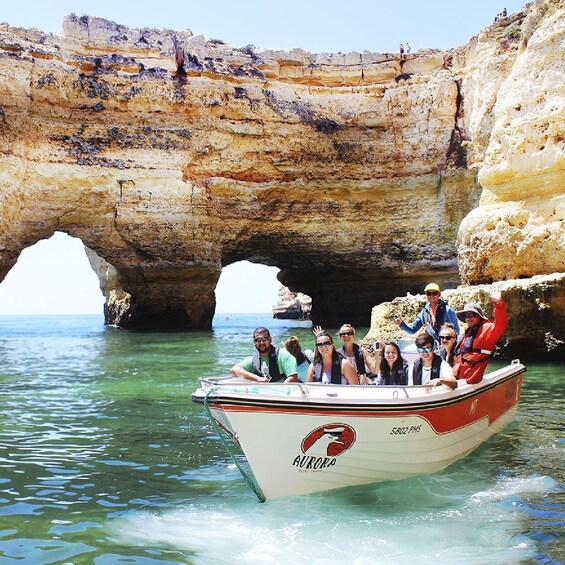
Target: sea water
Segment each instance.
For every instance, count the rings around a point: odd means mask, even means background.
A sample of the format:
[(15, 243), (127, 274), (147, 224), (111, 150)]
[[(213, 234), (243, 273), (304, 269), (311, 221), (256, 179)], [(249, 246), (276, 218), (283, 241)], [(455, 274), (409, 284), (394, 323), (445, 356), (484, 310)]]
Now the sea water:
[(524, 378), (523, 394), (516, 421), (464, 459), (434, 475), (259, 503), (215, 435), (202, 406), (190, 402), (200, 376), (227, 373), (232, 365), (253, 351), (252, 330), (262, 324), (270, 328), (277, 346), (291, 335), (297, 335), (311, 349), (314, 342), (309, 323), (276, 320), (256, 315), (216, 315), (212, 332), (158, 334), (130, 332), (104, 326), (100, 316), (0, 317), (0, 563), (49, 564), (251, 564), (397, 564), (418, 563), (496, 564), (561, 563), (564, 559), (565, 496), (564, 491), (565, 366), (530, 364)]

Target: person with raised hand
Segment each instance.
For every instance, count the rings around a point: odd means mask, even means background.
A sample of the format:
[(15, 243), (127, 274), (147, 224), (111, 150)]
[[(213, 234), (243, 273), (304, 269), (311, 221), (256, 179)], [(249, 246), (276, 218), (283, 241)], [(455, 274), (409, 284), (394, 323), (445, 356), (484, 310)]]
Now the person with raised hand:
[(459, 379), (464, 379), (470, 384), (480, 383), (497, 342), (502, 336), (508, 325), (508, 320), (506, 304), (502, 298), (501, 290), (492, 286), (490, 295), (494, 308), (494, 322), (489, 321), (478, 303), (467, 303), (462, 310), (457, 312), (458, 318), (468, 326), (465, 332), (460, 338), (456, 346), (453, 374)]

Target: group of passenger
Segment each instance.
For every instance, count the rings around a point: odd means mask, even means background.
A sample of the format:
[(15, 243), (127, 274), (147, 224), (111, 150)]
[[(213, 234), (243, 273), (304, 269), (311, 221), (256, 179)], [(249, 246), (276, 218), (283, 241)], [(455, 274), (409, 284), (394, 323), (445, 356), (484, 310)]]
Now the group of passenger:
[[(317, 382), (329, 384), (425, 385), (434, 386), (444, 385), (452, 389), (457, 388), (457, 381), (463, 379), (471, 385), (481, 381), (495, 346), (508, 325), (505, 303), (500, 290), (492, 288), (491, 296), (494, 306), (494, 321), (490, 322), (479, 305), (475, 303), (467, 303), (462, 310), (457, 312), (441, 299), (441, 288), (435, 283), (429, 283), (425, 289), (427, 303), (413, 323), (407, 325), (400, 315), (395, 316), (395, 323), (407, 333), (414, 334), (423, 329), (415, 338), (418, 357), (412, 365), (405, 360), (396, 341), (377, 342), (376, 357), (372, 356), (355, 342), (355, 329), (349, 324), (342, 325), (337, 334), (343, 345), (336, 349), (332, 335), (319, 326), (314, 327), (315, 351), (303, 350), (299, 339), (295, 336), (290, 337), (281, 349), (273, 346), (269, 330), (263, 327), (258, 328), (252, 333), (256, 352), (231, 368), (231, 373), (239, 377), (260, 382), (274, 381), (295, 382)], [(466, 323), (468, 327), (464, 332), (460, 330), (459, 321)]]

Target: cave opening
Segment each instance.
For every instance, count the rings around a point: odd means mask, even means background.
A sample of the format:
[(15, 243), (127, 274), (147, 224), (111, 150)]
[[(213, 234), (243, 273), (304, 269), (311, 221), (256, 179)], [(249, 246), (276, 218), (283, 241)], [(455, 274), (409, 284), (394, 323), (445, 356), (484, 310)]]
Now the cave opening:
[(279, 268), (247, 261), (238, 261), (222, 268), (221, 274), (215, 290), (216, 296), (216, 314), (245, 313), (268, 313), (272, 318), (272, 308), (277, 302), (280, 283), (277, 278)]
[(63, 232), (56, 232), (50, 238), (42, 240), (23, 250), (17, 261), (0, 284), (0, 315), (103, 315), (104, 298), (99, 286), (99, 281), (88, 260), (82, 241)]

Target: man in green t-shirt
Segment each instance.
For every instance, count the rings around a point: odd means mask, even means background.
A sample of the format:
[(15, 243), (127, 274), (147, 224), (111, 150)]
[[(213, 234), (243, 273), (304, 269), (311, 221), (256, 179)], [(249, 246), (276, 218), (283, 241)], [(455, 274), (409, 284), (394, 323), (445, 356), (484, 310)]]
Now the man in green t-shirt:
[(296, 358), (284, 348), (279, 349), (272, 346), (272, 341), (269, 330), (263, 327), (259, 327), (253, 333), (253, 339), (256, 351), (254, 355), (246, 358), (241, 362), (233, 366), (230, 372), (236, 376), (259, 382), (277, 381), (292, 382), (298, 382)]

